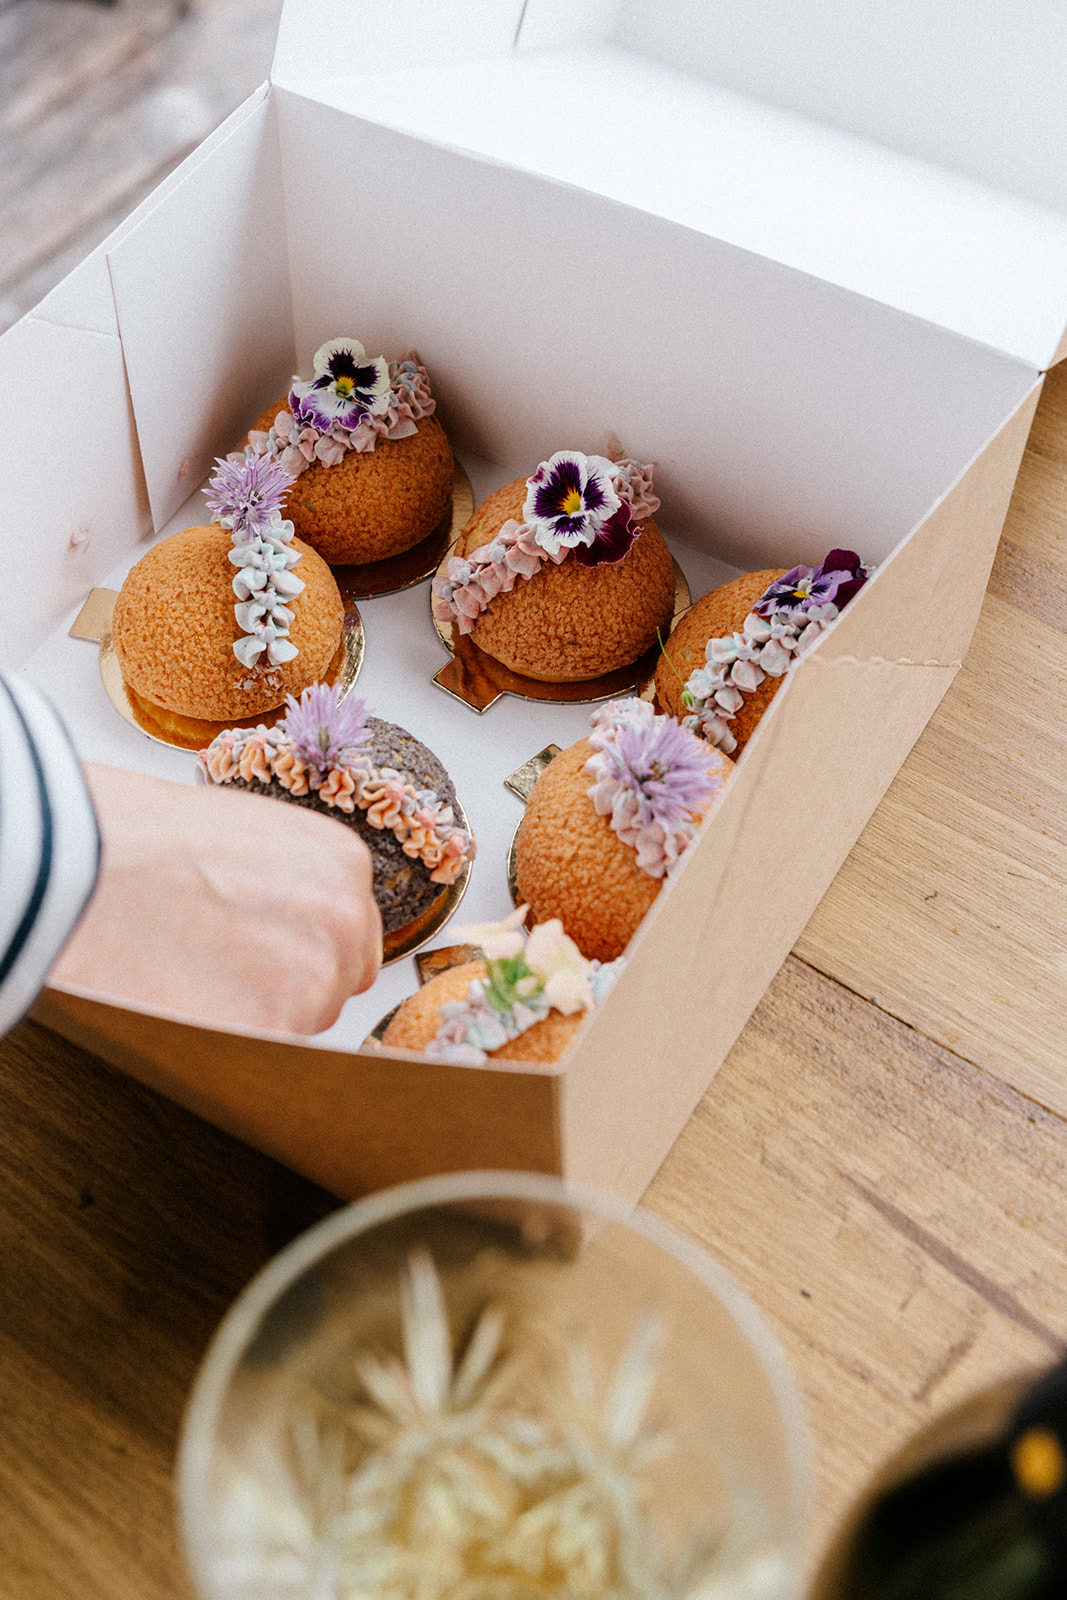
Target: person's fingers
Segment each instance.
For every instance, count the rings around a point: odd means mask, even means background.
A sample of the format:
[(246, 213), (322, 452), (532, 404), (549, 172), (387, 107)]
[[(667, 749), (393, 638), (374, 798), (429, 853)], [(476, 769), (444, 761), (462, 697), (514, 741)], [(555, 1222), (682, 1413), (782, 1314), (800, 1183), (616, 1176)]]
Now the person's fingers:
[(110, 768), (86, 768), (104, 844), (102, 867), (94, 898), (52, 972), (60, 980), (130, 1003), (156, 1006), (218, 1024), (311, 1034), (333, 1024), (347, 999), (372, 984), (381, 963), (381, 920), (373, 895), (371, 857), (362, 841), (346, 824), (315, 811), (240, 792), (188, 787)]

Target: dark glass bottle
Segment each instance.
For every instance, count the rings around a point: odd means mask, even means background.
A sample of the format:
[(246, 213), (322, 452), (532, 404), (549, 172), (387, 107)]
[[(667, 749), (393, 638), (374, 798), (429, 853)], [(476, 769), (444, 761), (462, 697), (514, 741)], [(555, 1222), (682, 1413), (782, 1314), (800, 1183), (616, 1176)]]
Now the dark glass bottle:
[(834, 1544), (816, 1580), (811, 1600), (1067, 1600), (1067, 1362), (1028, 1385), (1009, 1385), (983, 1395), (927, 1430), (886, 1469)]

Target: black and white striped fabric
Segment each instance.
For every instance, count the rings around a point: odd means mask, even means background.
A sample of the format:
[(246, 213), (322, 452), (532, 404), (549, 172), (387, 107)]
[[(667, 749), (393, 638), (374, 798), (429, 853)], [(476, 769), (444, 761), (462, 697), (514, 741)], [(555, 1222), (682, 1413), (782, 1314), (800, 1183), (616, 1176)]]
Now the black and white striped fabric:
[(14, 1026), (32, 1005), (52, 965), (75, 926), (93, 890), (99, 869), (100, 843), (95, 817), (83, 776), (68, 736), (51, 704), (22, 679), (0, 673), (0, 1036)]

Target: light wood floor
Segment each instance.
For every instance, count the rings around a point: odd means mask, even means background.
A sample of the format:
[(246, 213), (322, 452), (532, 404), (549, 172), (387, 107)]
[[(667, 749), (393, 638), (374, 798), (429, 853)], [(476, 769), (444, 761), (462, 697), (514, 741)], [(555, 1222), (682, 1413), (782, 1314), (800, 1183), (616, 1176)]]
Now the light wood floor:
[(268, 75), (281, 0), (123, 0), (112, 6), (79, 0), (0, 0), (0, 332), (33, 306)]
[[(1067, 1339), (1067, 594), (1067, 370), (1047, 381), (975, 640), (962, 671), (648, 1192), (647, 1205), (700, 1239), (746, 1286), (776, 1329), (808, 1399), (820, 1463), (812, 1552), (879, 1461), (920, 1423), (992, 1379), (1051, 1359)], [(246, 1279), (287, 1239), (335, 1203), (326, 1195), (29, 1023), (0, 1046), (0, 1595), (17, 1600), (164, 1600), (187, 1595), (173, 1524), (171, 1468), (183, 1401), (211, 1330)], [(164, 6), (112, 11), (66, 0), (18, 0), (0, 12), (0, 293), (11, 321), (267, 71), (275, 0), (213, 0), (184, 16)]]

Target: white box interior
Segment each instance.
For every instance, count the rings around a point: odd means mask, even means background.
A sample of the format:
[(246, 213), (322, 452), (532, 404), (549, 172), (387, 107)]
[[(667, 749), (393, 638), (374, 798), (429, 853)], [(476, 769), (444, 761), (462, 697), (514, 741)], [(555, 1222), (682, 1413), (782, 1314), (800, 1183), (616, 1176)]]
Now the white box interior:
[(889, 7), (876, 0), (767, 0), (745, 7), (701, 0), (471, 0), (443, 10), (434, 0), (384, 0), (372, 7), (287, 0), (274, 67), (274, 81), (353, 114), (620, 201), (915, 314), (1046, 368), (1058, 357), (1067, 318), (1067, 171), (1060, 154), (1067, 146), (1067, 32), (1057, 0), (1020, 0), (1008, 9), (989, 0), (901, 0)]
[[(92, 647), (66, 632), (90, 586), (116, 586), (150, 540), (207, 518), (196, 485), (325, 338), (351, 333), (390, 358), (414, 346), (429, 368), (441, 418), (472, 475), (477, 497), (564, 446), (598, 450), (614, 434), (634, 456), (656, 460), (661, 523), (697, 595), (736, 569), (817, 561), (836, 543), (885, 563), (1023, 402), (1062, 336), (1067, 234), (1047, 195), (993, 193), (986, 174), (949, 171), (719, 87), (704, 12), (680, 0), (657, 7), (654, 39), (645, 6), (606, 3), (381, 1), (374, 7), (287, 0), (272, 88), (256, 94), (60, 288), (0, 342), (7, 393), (49, 394), (48, 372), (77, 373), (78, 424), (40, 471), (40, 409), (19, 410), (8, 432), (10, 501), (0, 536), (20, 607), (5, 620), (4, 652), (58, 700), (85, 756), (190, 781), (195, 758), (152, 743), (120, 720), (105, 697)], [(424, 586), (362, 605), (369, 647), (357, 690), (378, 714), (403, 723), (446, 760), (480, 843), (460, 922), (502, 914), (508, 907), (503, 858), (520, 813), (502, 778), (550, 740), (565, 746), (585, 731), (588, 709), (503, 700), (479, 718), (430, 682), (444, 660)], [(409, 961), (390, 968), (318, 1043), (351, 1049), (416, 980)], [(981, 236), (993, 274), (980, 287), (962, 265)], [(748, 24), (732, 19), (737, 52)]]

